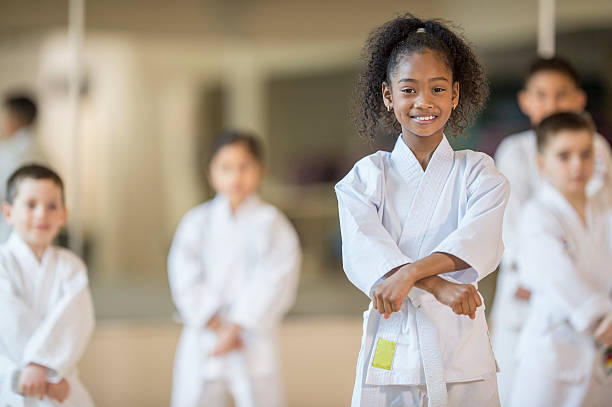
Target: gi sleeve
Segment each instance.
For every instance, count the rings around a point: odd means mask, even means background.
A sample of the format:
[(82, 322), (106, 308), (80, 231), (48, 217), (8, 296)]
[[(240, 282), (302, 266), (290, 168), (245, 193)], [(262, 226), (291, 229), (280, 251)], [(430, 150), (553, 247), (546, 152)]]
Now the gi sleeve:
[(514, 137), (509, 137), (500, 144), (495, 156), (495, 163), (500, 172), (506, 177), (510, 185), (512, 192), (509, 197), (504, 217), (503, 228), (503, 239), (505, 246), (505, 250), (503, 258), (503, 266), (509, 269), (514, 265), (516, 261), (515, 248), (518, 242), (518, 227), (521, 210), (534, 191), (532, 192), (533, 176), (530, 172), (530, 166), (519, 164), (529, 155), (520, 148), (519, 140)]
[(63, 256), (58, 260), (63, 264), (57, 265), (61, 272), (67, 271), (61, 286), (63, 294), (57, 302), (53, 304), (44, 317), (27, 343), (24, 349), (22, 367), (32, 362), (45, 366), (59, 377), (63, 377), (75, 367), (86, 347), (94, 328), (94, 317), (93, 306), (88, 285), (87, 271), (84, 262), (70, 254), (70, 258)]
[(384, 175), (382, 163), (375, 164), (371, 157), (367, 157), (358, 162), (355, 166), (334, 188), (337, 196), (342, 242), (342, 249), (343, 267), (348, 278), (352, 283), (369, 297), (371, 297), (371, 289), (388, 271), (414, 261), (402, 253), (396, 242), (383, 225), (381, 212), (384, 198)]
[(444, 239), (431, 253), (439, 252), (451, 254), (468, 263), (471, 267), (467, 269), (447, 273), (443, 275), (461, 283), (475, 283), (496, 269), (500, 261), (504, 247), (502, 239), (502, 227), (505, 207), (508, 200), (510, 190), (508, 182), (505, 178), (495, 167), (491, 158), (484, 154), (479, 154), (480, 158), (476, 164), (468, 171), (466, 182), (467, 203), (465, 213), (459, 220), (457, 229)]
[(0, 310), (4, 310), (0, 314), (0, 347), (8, 358), (17, 366), (21, 363), (21, 357), (24, 345), (28, 340), (36, 329), (36, 325), (40, 318), (19, 296), (14, 288), (7, 268), (0, 261)]
[(219, 310), (221, 301), (219, 293), (206, 280), (206, 271), (203, 264), (202, 255), (204, 226), (202, 220), (202, 215), (199, 211), (199, 207), (186, 214), (179, 224), (172, 243), (168, 258), (168, 267), (169, 283), (173, 300), (185, 324), (193, 327), (204, 328), (206, 324), (214, 315)]
[(292, 226), (281, 214), (277, 213), (274, 220), (261, 234), (262, 242), (260, 255), (256, 262), (250, 282), (245, 285), (239, 296), (239, 300), (230, 307), (228, 319), (233, 322), (248, 330), (259, 330), (274, 326), (283, 316), (293, 304), (295, 297), (301, 260), (301, 251), (297, 236)]
[(566, 315), (571, 325), (578, 331), (584, 332), (593, 327), (597, 320), (612, 311), (612, 304), (606, 287), (600, 287), (581, 270), (567, 248), (567, 243), (564, 239), (564, 234), (554, 216), (543, 210), (530, 206), (525, 209), (520, 225), (519, 268), (522, 278), (531, 286), (537, 288), (537, 295), (548, 300), (562, 315)]

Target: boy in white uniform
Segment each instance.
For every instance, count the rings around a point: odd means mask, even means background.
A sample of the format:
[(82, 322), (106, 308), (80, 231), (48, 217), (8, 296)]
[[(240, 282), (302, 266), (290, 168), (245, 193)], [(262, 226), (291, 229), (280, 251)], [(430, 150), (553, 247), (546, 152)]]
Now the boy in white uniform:
[(603, 406), (610, 405), (610, 389), (612, 377), (604, 372), (605, 358), (603, 354), (605, 347), (612, 345), (612, 263), (611, 214), (608, 208), (596, 200), (589, 198), (586, 192), (587, 183), (593, 172), (594, 161), (593, 128), (589, 118), (573, 113), (558, 113), (543, 120), (537, 129), (538, 163), (546, 182), (537, 196), (526, 205), (521, 216), (517, 256), (521, 278), (535, 289), (531, 297), (531, 311), (520, 336), (516, 376), (511, 398), (511, 407), (558, 407)]
[[(542, 181), (536, 162), (536, 136), (534, 130), (530, 129), (524, 132), (509, 136), (502, 141), (496, 153), (495, 159), (497, 167), (508, 179), (511, 185), (512, 191), (505, 214), (503, 235), (506, 248), (499, 271), (494, 305), (491, 316), (492, 322), (492, 337), (495, 354), (500, 366), (499, 382), (501, 403), (505, 405), (509, 400), (514, 376), (516, 346), (519, 334), (529, 310), (530, 289), (520, 282), (518, 278), (516, 253), (517, 237), (517, 227), (524, 204), (539, 191)], [(582, 112), (586, 104), (586, 94), (580, 87), (580, 80), (578, 74), (568, 61), (559, 56), (548, 59), (539, 58), (532, 62), (527, 75), (524, 88), (518, 95), (518, 101), (522, 112), (529, 117), (532, 126), (537, 126), (543, 118), (551, 114), (562, 111)], [(608, 143), (601, 135), (596, 134), (594, 141), (595, 163), (594, 174), (587, 188), (588, 195), (595, 197), (603, 204), (611, 204), (612, 188), (611, 179), (612, 157)]]
[(301, 253), (298, 238), (291, 224), (277, 208), (261, 200), (256, 194), (263, 172), (261, 147), (253, 136), (235, 132), (225, 132), (217, 141), (210, 164), (210, 181), (217, 194), (215, 198), (191, 209), (182, 219), (177, 229), (168, 258), (168, 270), (172, 295), (184, 324), (175, 359), (172, 407), (223, 407), (228, 405), (230, 392), (237, 407), (279, 407), (284, 405), (277, 355), (277, 329), (281, 319), (291, 305), (295, 296)]
[(89, 290), (86, 267), (80, 259), (68, 250), (50, 245), (66, 221), (67, 212), (64, 206), (63, 183), (56, 173), (44, 166), (28, 165), (17, 170), (7, 181), (7, 200), (2, 207), (3, 215), (14, 230), (8, 241), (0, 247), (0, 315), (0, 399), (3, 407), (44, 407), (59, 406), (84, 407), (93, 406), (93, 402), (79, 380), (76, 365), (86, 346), (94, 326), (93, 308)]

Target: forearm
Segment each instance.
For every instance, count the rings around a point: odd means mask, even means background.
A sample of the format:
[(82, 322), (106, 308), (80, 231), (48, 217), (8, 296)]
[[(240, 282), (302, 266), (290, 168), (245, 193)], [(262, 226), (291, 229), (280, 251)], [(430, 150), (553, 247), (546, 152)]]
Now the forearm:
[(417, 287), (422, 288), (428, 291), (438, 282), (437, 278), (432, 278), (442, 274), (471, 267), (466, 263), (455, 256), (445, 253), (436, 252), (417, 261), (403, 266), (398, 270), (410, 274)]

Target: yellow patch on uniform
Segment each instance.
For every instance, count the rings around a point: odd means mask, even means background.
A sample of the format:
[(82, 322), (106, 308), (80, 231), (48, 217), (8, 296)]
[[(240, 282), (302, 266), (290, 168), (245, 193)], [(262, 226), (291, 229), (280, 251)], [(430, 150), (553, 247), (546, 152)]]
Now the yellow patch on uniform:
[(377, 344), (376, 349), (373, 360), (372, 366), (378, 368), (387, 370), (391, 370), (391, 366), (396, 346), (397, 343), (392, 341), (381, 338), (379, 338)]

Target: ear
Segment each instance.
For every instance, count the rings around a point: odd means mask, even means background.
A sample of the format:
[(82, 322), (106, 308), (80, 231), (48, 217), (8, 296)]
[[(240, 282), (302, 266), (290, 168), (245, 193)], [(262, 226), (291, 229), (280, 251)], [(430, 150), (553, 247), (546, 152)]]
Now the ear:
[(460, 85), (458, 81), (454, 81), (456, 82), (453, 82), (452, 93), (452, 103), (455, 107), (459, 104), (460, 96)]
[(60, 226), (64, 227), (67, 223), (68, 216), (69, 212), (67, 208), (64, 207), (63, 212), (63, 214), (62, 225)]
[(384, 103), (387, 110), (391, 109), (393, 108), (392, 93), (391, 87), (385, 80), (382, 84), (382, 94)]
[(585, 91), (581, 89), (578, 89), (576, 95), (576, 111), (583, 112), (586, 107), (587, 100), (587, 96)]
[(517, 94), (517, 101), (520, 109), (523, 114), (529, 117), (529, 104), (528, 95), (527, 91), (523, 89), (524, 90), (520, 90)]
[(543, 158), (540, 152), (539, 151), (536, 155), (535, 160), (541, 174), (544, 174), (544, 163)]
[(3, 203), (2, 201), (2, 213), (5, 219), (8, 224), (11, 224), (11, 206), (8, 202), (4, 201)]

